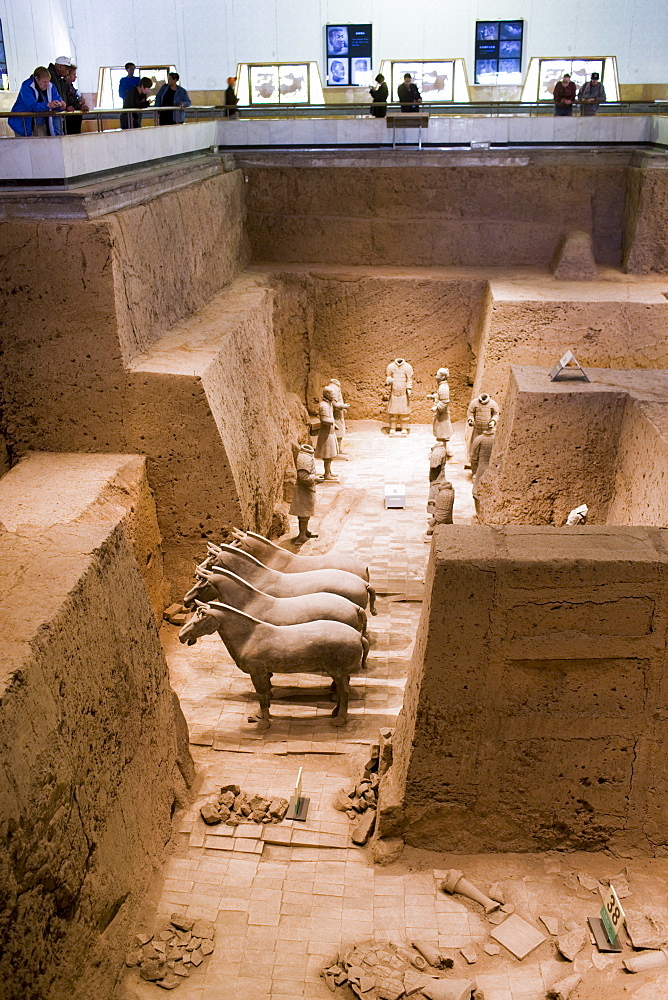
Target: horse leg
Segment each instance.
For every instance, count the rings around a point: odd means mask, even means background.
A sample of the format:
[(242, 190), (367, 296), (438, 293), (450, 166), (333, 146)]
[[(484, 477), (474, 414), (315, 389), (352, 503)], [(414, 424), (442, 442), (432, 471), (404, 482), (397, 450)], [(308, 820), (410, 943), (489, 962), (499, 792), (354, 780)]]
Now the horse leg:
[(374, 617), (377, 613), (375, 606), (376, 598), (376, 592), (374, 588), (367, 584), (367, 589), (369, 600), (369, 609), (371, 613)]
[(266, 671), (251, 673), (251, 680), (258, 696), (260, 708), (260, 719), (257, 727), (261, 730), (267, 730), (271, 725), (270, 711), (271, 681), (272, 674)]
[(337, 688), (337, 694), (338, 698), (336, 707), (332, 713), (332, 726), (341, 727), (345, 725), (348, 717), (347, 714), (350, 689), (348, 674), (343, 670), (333, 675)]

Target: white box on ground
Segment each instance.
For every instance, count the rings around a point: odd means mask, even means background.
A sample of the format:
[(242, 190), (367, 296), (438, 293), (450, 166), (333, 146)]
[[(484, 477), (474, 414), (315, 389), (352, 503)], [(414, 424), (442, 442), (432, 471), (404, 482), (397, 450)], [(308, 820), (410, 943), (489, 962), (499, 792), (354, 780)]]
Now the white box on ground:
[(384, 489), (385, 497), (385, 508), (405, 508), (406, 492), (405, 484), (399, 484), (386, 484)]

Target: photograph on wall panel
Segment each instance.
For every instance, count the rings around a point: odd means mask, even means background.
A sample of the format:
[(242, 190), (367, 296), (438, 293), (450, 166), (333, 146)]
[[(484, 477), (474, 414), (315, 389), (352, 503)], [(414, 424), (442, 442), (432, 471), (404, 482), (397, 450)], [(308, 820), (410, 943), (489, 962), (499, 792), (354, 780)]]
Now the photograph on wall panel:
[(454, 61), (414, 61), (392, 61), (392, 81), (391, 100), (397, 100), (397, 88), (402, 83), (405, 73), (410, 73), (413, 81), (417, 86), (423, 98), (423, 103), (436, 102), (453, 102), (454, 66)]

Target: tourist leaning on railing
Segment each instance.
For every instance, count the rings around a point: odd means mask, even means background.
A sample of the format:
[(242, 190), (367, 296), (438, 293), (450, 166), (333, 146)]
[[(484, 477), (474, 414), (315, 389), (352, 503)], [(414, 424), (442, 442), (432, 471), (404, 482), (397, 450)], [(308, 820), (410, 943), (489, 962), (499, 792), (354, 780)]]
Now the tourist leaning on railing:
[[(32, 76), (22, 83), (17, 100), (12, 108), (12, 112), (25, 112), (34, 113), (46, 110), (64, 110), (66, 106), (50, 79), (50, 73), (46, 67), (41, 66), (36, 68)], [(62, 121), (57, 115), (36, 118), (28, 117), (8, 117), (8, 125), (19, 136), (46, 136), (63, 134)]]
[[(155, 101), (155, 107), (164, 107), (182, 109), (190, 107), (192, 102), (185, 88), (179, 84), (180, 75), (176, 72), (169, 72), (168, 77), (168, 82), (161, 87), (157, 94)], [(185, 122), (185, 110), (160, 110), (159, 115), (159, 125), (181, 124)]]

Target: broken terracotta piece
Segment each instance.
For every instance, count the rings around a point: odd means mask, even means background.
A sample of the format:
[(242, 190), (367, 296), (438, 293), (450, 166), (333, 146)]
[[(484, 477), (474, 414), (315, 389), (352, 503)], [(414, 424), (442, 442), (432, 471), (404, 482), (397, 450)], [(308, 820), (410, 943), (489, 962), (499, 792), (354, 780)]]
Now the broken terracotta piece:
[(668, 954), (665, 949), (648, 951), (624, 960), (623, 964), (626, 970), (631, 973), (638, 973), (657, 968), (662, 968), (668, 966)]
[(576, 956), (582, 949), (586, 943), (587, 935), (583, 928), (579, 927), (566, 934), (560, 935), (557, 939), (556, 945), (558, 950), (567, 961), (574, 961)]
[(646, 949), (658, 950), (668, 941), (668, 927), (660, 914), (651, 912), (642, 914), (632, 911), (626, 911), (625, 918), (626, 929), (631, 941), (633, 948), (637, 950)]
[(465, 960), (469, 965), (475, 964), (478, 960), (478, 955), (476, 949), (472, 945), (468, 945), (460, 949), (460, 953)]
[(472, 994), (476, 987), (475, 981), (462, 980), (458, 979), (433, 979), (430, 985), (422, 987), (422, 994), (430, 1000), (470, 1000)]
[(491, 899), (495, 900), (501, 904), (505, 904), (505, 896), (503, 890), (497, 881), (489, 890), (488, 895)]
[(559, 933), (559, 921), (557, 917), (546, 915), (540, 915), (539, 919), (544, 925), (550, 935), (555, 936)]
[(413, 947), (419, 951), (429, 965), (436, 969), (452, 968), (454, 963), (452, 959), (442, 955), (440, 951), (435, 947), (426, 942), (420, 940), (412, 942)]
[(582, 977), (576, 974), (568, 977), (556, 983), (548, 990), (546, 995), (549, 1000), (569, 1000), (569, 998), (581, 981)]
[(499, 902), (490, 898), (483, 893), (474, 885), (466, 879), (461, 871), (452, 869), (447, 872), (446, 877), (441, 885), (441, 890), (449, 894), (460, 894), (478, 903), (484, 907), (486, 913), (490, 913), (499, 908)]

